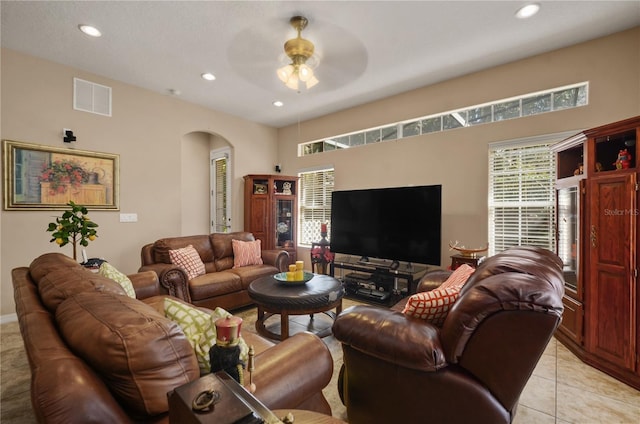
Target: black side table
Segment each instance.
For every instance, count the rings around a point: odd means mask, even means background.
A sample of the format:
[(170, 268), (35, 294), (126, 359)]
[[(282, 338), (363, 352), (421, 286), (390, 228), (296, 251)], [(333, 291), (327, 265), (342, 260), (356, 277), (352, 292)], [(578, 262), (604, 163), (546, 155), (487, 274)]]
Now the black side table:
[(451, 271), (456, 269), (463, 264), (468, 264), (475, 268), (485, 259), (485, 256), (472, 256), (456, 255), (452, 255), (451, 258), (452, 259), (451, 266)]

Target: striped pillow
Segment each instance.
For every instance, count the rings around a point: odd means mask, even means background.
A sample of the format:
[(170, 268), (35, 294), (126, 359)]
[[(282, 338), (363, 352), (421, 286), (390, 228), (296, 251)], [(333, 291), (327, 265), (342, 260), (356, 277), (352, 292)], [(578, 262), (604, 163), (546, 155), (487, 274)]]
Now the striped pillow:
[(248, 242), (232, 239), (232, 245), (234, 257), (234, 263), (233, 268), (237, 268), (250, 265), (260, 265), (264, 263), (261, 257), (261, 240), (250, 241)]
[(173, 264), (183, 267), (187, 273), (189, 281), (190, 280), (200, 275), (205, 275), (205, 266), (196, 250), (192, 245), (188, 245), (187, 247), (173, 250), (169, 250), (169, 256)]

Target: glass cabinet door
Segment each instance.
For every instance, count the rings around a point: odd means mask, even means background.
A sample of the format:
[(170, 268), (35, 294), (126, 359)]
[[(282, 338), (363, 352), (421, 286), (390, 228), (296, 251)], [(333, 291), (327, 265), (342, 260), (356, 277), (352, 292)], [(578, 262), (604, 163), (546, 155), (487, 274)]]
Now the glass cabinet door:
[(276, 198), (276, 241), (275, 245), (279, 247), (294, 247), (294, 231), (295, 223), (293, 219), (293, 215), (294, 201), (290, 199), (280, 199)]
[(579, 191), (577, 186), (558, 189), (558, 242), (557, 247), (558, 251), (558, 255), (562, 260), (564, 264), (564, 268), (565, 288), (577, 294), (578, 288), (578, 274), (579, 242), (580, 238), (579, 229)]

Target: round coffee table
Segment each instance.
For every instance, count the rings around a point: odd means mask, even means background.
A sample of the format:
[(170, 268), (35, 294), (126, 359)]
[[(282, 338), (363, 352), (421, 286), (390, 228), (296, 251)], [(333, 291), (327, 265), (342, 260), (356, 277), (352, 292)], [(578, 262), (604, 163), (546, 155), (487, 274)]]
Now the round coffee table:
[[(325, 275), (314, 274), (313, 278), (303, 285), (295, 285), (277, 280), (272, 276), (262, 277), (252, 282), (248, 289), (249, 296), (257, 305), (257, 314), (256, 329), (259, 334), (269, 338), (283, 340), (289, 337), (289, 315), (310, 315), (313, 320), (313, 314), (323, 313), (333, 319), (341, 312), (344, 289), (341, 282), (332, 277)], [(281, 333), (277, 334), (265, 328), (265, 321), (274, 314), (280, 314), (280, 321)], [(316, 333), (320, 337), (324, 337), (332, 333), (330, 327)], [(335, 313), (329, 310), (336, 309)]]

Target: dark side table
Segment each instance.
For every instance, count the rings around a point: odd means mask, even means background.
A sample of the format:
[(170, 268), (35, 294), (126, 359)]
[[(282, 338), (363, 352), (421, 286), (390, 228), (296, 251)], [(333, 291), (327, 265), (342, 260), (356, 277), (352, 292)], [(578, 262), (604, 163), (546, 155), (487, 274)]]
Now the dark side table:
[(485, 259), (485, 256), (474, 256), (456, 255), (452, 255), (451, 258), (452, 259), (451, 266), (451, 271), (456, 269), (463, 264), (468, 264), (475, 268)]

